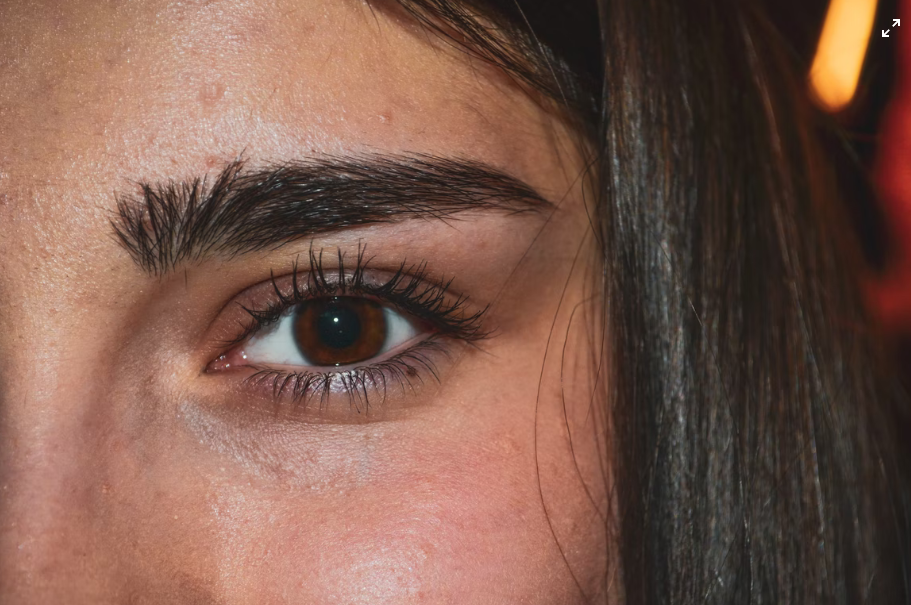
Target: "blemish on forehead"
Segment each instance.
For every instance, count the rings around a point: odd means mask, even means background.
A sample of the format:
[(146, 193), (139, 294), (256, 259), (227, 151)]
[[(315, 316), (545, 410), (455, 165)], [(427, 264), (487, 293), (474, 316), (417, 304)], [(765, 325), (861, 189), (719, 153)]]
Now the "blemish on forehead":
[(214, 107), (225, 97), (227, 86), (222, 82), (217, 81), (215, 82), (205, 82), (200, 88), (198, 98), (203, 107), (207, 109)]

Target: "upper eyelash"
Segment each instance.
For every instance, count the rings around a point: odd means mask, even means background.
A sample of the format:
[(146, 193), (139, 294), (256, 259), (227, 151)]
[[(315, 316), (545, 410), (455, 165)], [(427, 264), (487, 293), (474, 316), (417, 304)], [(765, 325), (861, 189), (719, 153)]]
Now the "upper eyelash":
[(290, 294), (283, 293), (274, 274), (269, 273), (276, 299), (261, 309), (253, 309), (240, 305), (251, 319), (238, 336), (225, 344), (230, 345), (238, 344), (277, 322), (289, 308), (313, 299), (331, 296), (358, 294), (367, 295), (391, 304), (417, 318), (432, 324), (438, 333), (472, 343), (489, 338), (491, 333), (483, 328), (481, 321), (488, 307), (469, 313), (464, 311), (469, 297), (461, 295), (450, 301), (448, 294), (453, 280), (435, 281), (429, 278), (426, 262), (410, 265), (404, 260), (393, 275), (383, 283), (373, 284), (365, 279), (365, 273), (372, 258), (365, 258), (366, 246), (359, 245), (356, 262), (350, 275), (346, 275), (345, 256), (341, 249), (337, 250), (337, 266), (334, 280), (324, 266), (322, 249), (317, 253), (311, 248), (308, 253), (309, 265), (306, 279), (302, 284), (298, 262), (294, 263), (291, 274), (292, 288)]

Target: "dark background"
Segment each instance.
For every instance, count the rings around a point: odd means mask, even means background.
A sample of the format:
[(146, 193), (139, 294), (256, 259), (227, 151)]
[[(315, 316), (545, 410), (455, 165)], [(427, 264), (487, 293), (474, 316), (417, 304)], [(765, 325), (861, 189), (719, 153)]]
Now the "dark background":
[[(869, 269), (874, 276), (883, 272), (892, 247), (884, 227), (884, 217), (877, 202), (873, 170), (877, 152), (881, 120), (892, 93), (895, 79), (896, 28), (892, 27), (892, 20), (899, 17), (898, 0), (880, 0), (856, 95), (851, 104), (838, 114), (830, 115), (819, 109), (815, 112), (824, 145), (834, 164), (843, 201), (846, 205)], [(799, 65), (808, 73), (829, 4), (828, 0), (765, 0), (771, 20), (784, 37)], [(911, 334), (892, 332), (887, 341), (903, 383), (911, 392)], [(890, 29), (890, 38), (882, 38), (882, 29)]]
[[(836, 115), (829, 115), (819, 110), (817, 115), (825, 143), (835, 165), (844, 199), (861, 243), (867, 263), (874, 272), (882, 271), (891, 246), (883, 229), (883, 218), (876, 203), (875, 186), (872, 179), (872, 168), (877, 148), (879, 124), (893, 88), (895, 64), (894, 54), (896, 28), (891, 27), (893, 19), (898, 17), (898, 0), (880, 0), (873, 30), (856, 96), (850, 106)], [(770, 17), (785, 39), (798, 62), (808, 74), (828, 7), (828, 0), (765, 0)], [(881, 29), (890, 29), (890, 38), (882, 38)]]

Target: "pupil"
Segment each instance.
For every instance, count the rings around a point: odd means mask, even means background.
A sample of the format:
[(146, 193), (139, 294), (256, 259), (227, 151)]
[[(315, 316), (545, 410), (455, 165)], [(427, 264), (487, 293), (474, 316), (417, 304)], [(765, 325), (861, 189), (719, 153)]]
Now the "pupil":
[(362, 334), (362, 326), (360, 318), (357, 312), (348, 306), (335, 301), (328, 303), (322, 313), (317, 317), (316, 326), (318, 336), (323, 345), (335, 349), (347, 349), (356, 343)]

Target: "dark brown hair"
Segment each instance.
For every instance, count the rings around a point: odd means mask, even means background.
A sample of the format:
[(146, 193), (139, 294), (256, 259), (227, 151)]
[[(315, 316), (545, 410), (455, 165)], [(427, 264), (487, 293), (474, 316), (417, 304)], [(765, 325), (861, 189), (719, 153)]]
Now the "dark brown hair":
[(911, 550), (908, 398), (893, 374), (859, 299), (856, 283), (857, 245), (846, 223), (825, 161), (816, 148), (814, 128), (799, 76), (756, 0), (398, 0), (401, 7), (465, 51), (501, 66), (521, 85), (550, 100), (577, 125), (590, 154), (598, 192), (596, 226), (604, 260), (604, 287), (612, 363), (605, 402), (611, 413), (611, 452), (619, 514), (611, 523), (625, 602), (657, 604), (748, 603), (911, 603)]

